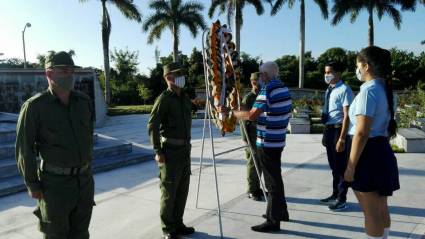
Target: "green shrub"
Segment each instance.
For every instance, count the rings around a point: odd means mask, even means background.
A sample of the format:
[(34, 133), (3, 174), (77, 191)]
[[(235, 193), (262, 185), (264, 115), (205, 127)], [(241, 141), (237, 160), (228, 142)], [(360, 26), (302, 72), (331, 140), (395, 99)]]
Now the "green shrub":
[(400, 148), (393, 144), (391, 144), (391, 147), (394, 153), (405, 153), (404, 149)]
[(108, 115), (111, 116), (123, 115), (136, 114), (150, 114), (150, 113), (152, 109), (153, 105), (131, 105), (129, 106), (113, 106), (108, 108)]
[(322, 134), (324, 130), (324, 125), (322, 124), (311, 124), (310, 129), (310, 133), (313, 134)]

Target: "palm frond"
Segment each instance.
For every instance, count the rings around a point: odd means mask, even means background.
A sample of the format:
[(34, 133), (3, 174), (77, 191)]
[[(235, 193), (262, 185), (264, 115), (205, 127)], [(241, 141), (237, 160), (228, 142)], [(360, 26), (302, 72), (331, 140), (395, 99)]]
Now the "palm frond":
[(255, 7), (255, 8), (257, 15), (262, 15), (264, 12), (264, 8), (261, 0), (244, 0), (246, 1), (242, 1), (248, 3)]
[(321, 11), (322, 15), (324, 19), (327, 19), (329, 14), (328, 9), (328, 1), (326, 0), (314, 0), (314, 1), (319, 7)]
[(213, 17), (215, 12), (218, 6), (219, 7), (220, 7), (222, 12), (224, 12), (225, 8), (226, 8), (226, 4), (228, 0), (212, 0), (208, 13), (208, 15), (211, 19)]
[[(276, 15), (286, 2), (286, 0), (276, 0), (276, 2), (272, 5), (271, 14), (272, 16)], [(272, 1), (269, 2), (272, 4)]]
[(167, 25), (166, 22), (162, 22), (152, 27), (151, 31), (149, 32), (148, 39), (148, 44), (152, 44), (156, 39), (160, 39), (162, 32), (166, 29)]
[(385, 13), (387, 13), (393, 20), (394, 24), (398, 30), (399, 28), (400, 30), (402, 19), (400, 12), (393, 6), (391, 5), (385, 5), (383, 9)]
[(171, 18), (167, 13), (163, 12), (158, 12), (154, 14), (149, 16), (145, 21), (143, 25), (143, 29), (145, 32), (149, 30), (150, 27), (160, 24), (162, 22), (166, 22), (171, 20)]
[(116, 6), (125, 17), (131, 20), (134, 20), (138, 22), (141, 22), (141, 14), (137, 7), (133, 2), (132, 0), (112, 0), (111, 2)]
[(164, 12), (170, 11), (170, 7), (167, 1), (165, 0), (154, 0), (149, 3), (149, 8), (155, 11), (166, 11)]

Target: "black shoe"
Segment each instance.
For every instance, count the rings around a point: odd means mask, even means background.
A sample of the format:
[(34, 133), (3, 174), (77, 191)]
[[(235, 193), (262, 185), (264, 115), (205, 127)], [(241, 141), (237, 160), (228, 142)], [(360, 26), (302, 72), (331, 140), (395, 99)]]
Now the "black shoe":
[(178, 239), (178, 235), (175, 233), (164, 233), (162, 239)]
[(189, 235), (194, 233), (195, 231), (194, 227), (188, 227), (184, 225), (181, 227), (176, 229), (176, 233), (179, 235)]
[(257, 193), (248, 193), (248, 198), (250, 198), (255, 201), (261, 201), (262, 199), (262, 191), (261, 193), (255, 192)]
[[(289, 216), (289, 215), (288, 211), (284, 211), (283, 215), (282, 216), (279, 220), (282, 221), (288, 222), (290, 221)], [(267, 219), (267, 215), (265, 214), (263, 214), (262, 217), (266, 219)]]
[(334, 204), (329, 205), (329, 210), (336, 211), (342, 211), (348, 208), (348, 206), (346, 202), (342, 202), (337, 200)]
[(267, 221), (261, 224), (256, 226), (252, 226), (251, 229), (254, 231), (261, 232), (265, 232), (280, 231), (280, 224), (275, 224), (271, 222)]
[(332, 195), (328, 197), (320, 200), (320, 203), (325, 204), (331, 204), (335, 203), (335, 202), (337, 199), (337, 197)]

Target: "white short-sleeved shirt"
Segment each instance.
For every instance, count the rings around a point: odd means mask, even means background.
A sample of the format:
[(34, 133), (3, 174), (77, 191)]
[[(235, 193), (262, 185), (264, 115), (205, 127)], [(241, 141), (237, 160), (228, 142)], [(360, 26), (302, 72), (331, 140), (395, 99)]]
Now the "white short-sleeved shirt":
[(369, 138), (380, 136), (388, 137), (388, 126), (391, 116), (389, 109), (387, 100), (384, 80), (380, 79), (376, 79), (365, 82), (361, 85), (359, 94), (355, 98), (349, 109), (350, 126), (348, 133), (350, 136), (355, 134), (357, 121), (356, 116), (359, 115), (369, 116), (373, 120)]

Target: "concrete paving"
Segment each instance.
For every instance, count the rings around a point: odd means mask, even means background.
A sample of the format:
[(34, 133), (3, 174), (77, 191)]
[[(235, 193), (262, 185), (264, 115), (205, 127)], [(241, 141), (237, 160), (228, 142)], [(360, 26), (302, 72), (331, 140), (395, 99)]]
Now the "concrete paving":
[[(237, 149), (216, 157), (220, 200), (222, 207), (223, 234), (225, 238), (364, 238), (363, 216), (351, 190), (348, 196), (349, 209), (343, 212), (332, 212), (318, 203), (319, 199), (328, 196), (331, 192), (331, 175), (328, 167), (324, 149), (321, 145), (321, 135), (287, 135), (287, 146), (282, 156), (283, 176), (291, 221), (281, 223), (282, 232), (269, 234), (257, 233), (250, 230), (251, 226), (263, 222), (261, 216), (265, 211), (266, 202), (256, 202), (246, 198), (246, 170), (243, 149), (238, 149), (243, 146), (238, 132), (221, 137), (214, 127), (215, 154)], [(91, 238), (145, 239), (160, 238), (161, 234), (159, 216), (159, 201), (158, 170), (154, 160), (95, 175), (96, 203), (90, 228)], [(398, 160), (400, 172), (401, 190), (397, 191), (389, 201), (393, 224), (391, 230), (390, 238), (425, 238), (425, 185), (422, 181), (425, 177), (425, 154), (398, 154)], [(194, 119), (192, 130), (192, 171), (190, 191), (185, 214), (185, 223), (196, 227), (197, 233), (185, 238), (220, 238), (213, 168), (211, 164), (211, 147), (208, 140), (205, 149), (205, 159), (202, 174), (198, 207), (195, 206), (203, 121)], [(11, 196), (0, 198), (0, 238), (25, 239), (42, 237), (38, 231), (36, 218), (32, 215), (36, 202), (28, 197), (26, 193), (20, 193)], [(110, 118), (98, 132), (146, 147), (151, 147), (146, 132), (147, 115), (117, 116)]]

